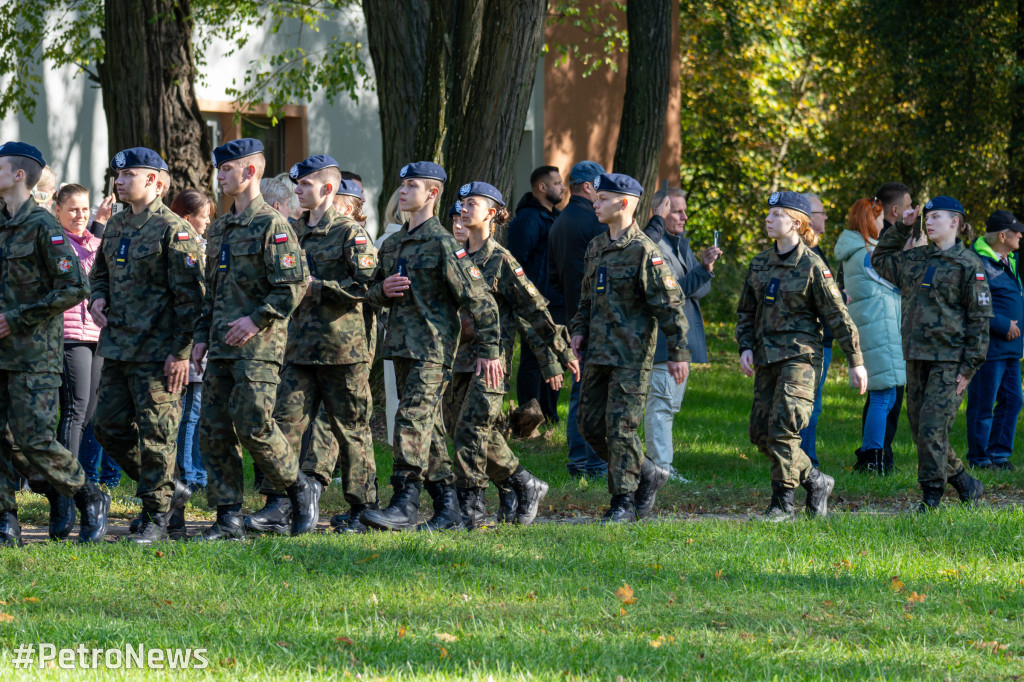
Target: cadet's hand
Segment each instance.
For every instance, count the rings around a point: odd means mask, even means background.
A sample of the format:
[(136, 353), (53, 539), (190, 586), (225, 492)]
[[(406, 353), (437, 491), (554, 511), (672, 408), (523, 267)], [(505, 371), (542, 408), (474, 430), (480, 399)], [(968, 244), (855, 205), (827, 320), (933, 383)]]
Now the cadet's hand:
[(904, 211), (902, 221), (905, 226), (912, 227), (916, 220), (917, 220), (920, 207), (916, 206)]
[(965, 378), (960, 374), (958, 374), (956, 380), (957, 382), (956, 395), (962, 395), (964, 391), (967, 387), (969, 383), (969, 379)]
[(0, 313), (0, 338), (3, 338), (11, 334), (11, 330), (7, 321), (4, 313)]
[(395, 274), (386, 278), (383, 282), (383, 287), (385, 295), (391, 298), (402, 297), (405, 290), (409, 289), (411, 281), (408, 277)]
[(722, 250), (716, 246), (709, 246), (703, 250), (701, 257), (702, 265), (709, 273), (713, 271), (713, 267), (714, 263), (722, 253)]
[(496, 388), (499, 386), (503, 376), (503, 370), (500, 360), (496, 359), (490, 359), (478, 358), (476, 362), (476, 370), (475, 374), (479, 376), (483, 374), (488, 388)]
[(563, 376), (560, 374), (545, 380), (545, 382), (551, 390), (555, 390), (556, 391), (561, 389), (563, 385)]
[(197, 374), (202, 374), (202, 362), (207, 353), (208, 344), (204, 343), (195, 343), (193, 347), (191, 355), (192, 367)]
[(744, 350), (740, 356), (740, 367), (742, 372), (749, 377), (754, 375), (753, 367), (753, 355), (751, 350)]
[(867, 391), (868, 379), (866, 369), (861, 365), (854, 367), (850, 368), (849, 373), (850, 382), (853, 387), (859, 390), (859, 393), (862, 395)]
[(109, 196), (105, 197), (99, 206), (93, 219), (96, 223), (105, 224), (109, 220), (112, 214), (113, 206), (115, 199), (114, 195), (112, 194)]
[(671, 213), (671, 202), (669, 197), (667, 194), (662, 202), (652, 210), (654, 214), (663, 218), (664, 219)]
[(581, 359), (582, 347), (583, 341), (584, 339), (582, 335), (576, 335), (571, 338), (571, 347), (573, 352), (578, 360)]
[(1021, 336), (1021, 332), (1016, 320), (1011, 320), (1010, 327), (1007, 336), (1007, 340), (1014, 340)]
[(167, 377), (167, 389), (168, 393), (175, 394), (181, 391), (188, 380), (189, 372), (189, 363), (188, 359), (180, 359), (170, 354), (165, 358), (164, 371), (165, 377)]
[(575, 382), (580, 382), (580, 368), (578, 360), (572, 360), (567, 366), (567, 368), (571, 373)]
[(689, 372), (689, 363), (684, 361), (680, 362), (668, 361), (667, 365), (670, 375), (674, 378), (677, 385), (684, 383), (687, 379)]
[(107, 324), (107, 318), (105, 314), (106, 301), (102, 298), (97, 298), (92, 304), (89, 309), (90, 314), (92, 317), (94, 322), (100, 327), (105, 327)]
[(237, 319), (229, 323), (229, 329), (225, 336), (225, 342), (233, 346), (241, 346), (254, 336), (259, 332), (259, 328), (254, 324), (249, 316), (245, 316)]

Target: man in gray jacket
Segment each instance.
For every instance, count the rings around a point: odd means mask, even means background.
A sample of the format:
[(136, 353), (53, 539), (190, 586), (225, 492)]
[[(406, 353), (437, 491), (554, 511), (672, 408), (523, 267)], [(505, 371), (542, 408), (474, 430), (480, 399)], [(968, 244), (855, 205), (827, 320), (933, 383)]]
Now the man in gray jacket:
[[(686, 346), (691, 352), (691, 363), (707, 363), (707, 350), (699, 301), (710, 291), (714, 262), (723, 253), (716, 245), (705, 248), (699, 261), (692, 251), (685, 233), (685, 225), (687, 221), (685, 192), (678, 188), (669, 188), (655, 193), (652, 202), (655, 214), (664, 218), (665, 230), (658, 244), (665, 263), (672, 271), (685, 297), (684, 311), (689, 327)], [(672, 479), (686, 482), (672, 467), (674, 453), (672, 437), (674, 415), (680, 410), (687, 382), (677, 385), (669, 373), (667, 364), (668, 358), (666, 338), (659, 328), (653, 368), (650, 375), (645, 418), (645, 436), (647, 455), (657, 464), (672, 470)]]

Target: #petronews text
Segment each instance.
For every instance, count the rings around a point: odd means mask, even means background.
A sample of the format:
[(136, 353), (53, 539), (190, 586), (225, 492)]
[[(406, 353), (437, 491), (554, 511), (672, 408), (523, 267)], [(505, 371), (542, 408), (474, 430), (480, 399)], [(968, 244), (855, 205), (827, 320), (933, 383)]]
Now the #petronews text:
[(77, 669), (193, 669), (197, 670), (206, 669), (209, 665), (206, 648), (167, 649), (149, 648), (142, 644), (126, 644), (121, 648), (91, 648), (81, 644), (74, 648), (59, 648), (49, 643), (21, 644), (15, 647), (12, 662), (15, 669), (44, 668)]

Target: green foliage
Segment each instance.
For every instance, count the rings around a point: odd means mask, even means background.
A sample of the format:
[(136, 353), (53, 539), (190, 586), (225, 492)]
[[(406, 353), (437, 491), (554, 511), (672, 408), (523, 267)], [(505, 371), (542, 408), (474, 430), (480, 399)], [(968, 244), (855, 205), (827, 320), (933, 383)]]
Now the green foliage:
[[(586, 2), (582, 0), (561, 0), (550, 5), (548, 24), (555, 26), (572, 26), (590, 38), (585, 43), (575, 42), (562, 42), (546, 45), (545, 49), (554, 49), (559, 53), (558, 65), (563, 66), (572, 58), (580, 61), (584, 66), (583, 77), (589, 76), (603, 68), (618, 71), (617, 55), (628, 51), (628, 33), (626, 27), (626, 6), (620, 2), (600, 3)], [(600, 50), (594, 53), (591, 49)]]

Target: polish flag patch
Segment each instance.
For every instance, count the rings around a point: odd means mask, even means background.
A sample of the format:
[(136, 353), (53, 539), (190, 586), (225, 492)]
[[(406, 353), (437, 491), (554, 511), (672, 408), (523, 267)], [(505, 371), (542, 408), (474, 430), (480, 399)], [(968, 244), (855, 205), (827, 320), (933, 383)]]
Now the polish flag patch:
[(466, 252), (464, 249), (460, 248), (459, 250), (455, 252), (455, 256), (459, 259), (466, 257)]
[(514, 271), (515, 275), (519, 277), (525, 276), (524, 275), (524, 269), (521, 267), (517, 267)]
[(651, 261), (652, 265), (660, 265), (663, 263), (663, 259), (658, 255), (653, 255)]
[(51, 235), (51, 244), (56, 246), (57, 245), (63, 245), (65, 242), (63, 235)]
[(361, 236), (357, 236), (355, 239), (355, 245), (364, 245), (368, 242), (367, 241), (366, 237)]
[(181, 231), (183, 232), (178, 232), (176, 237), (178, 241), (186, 241), (190, 239), (189, 233), (186, 231)]
[(288, 238), (287, 234), (282, 233), (274, 235), (274, 243), (278, 244), (287, 242)]
[(976, 281), (983, 281), (985, 280), (985, 276), (983, 272), (976, 272), (976, 276), (975, 274)]
[(831, 270), (825, 269), (823, 271), (823, 276), (826, 278), (832, 278), (832, 275), (830, 271)]

